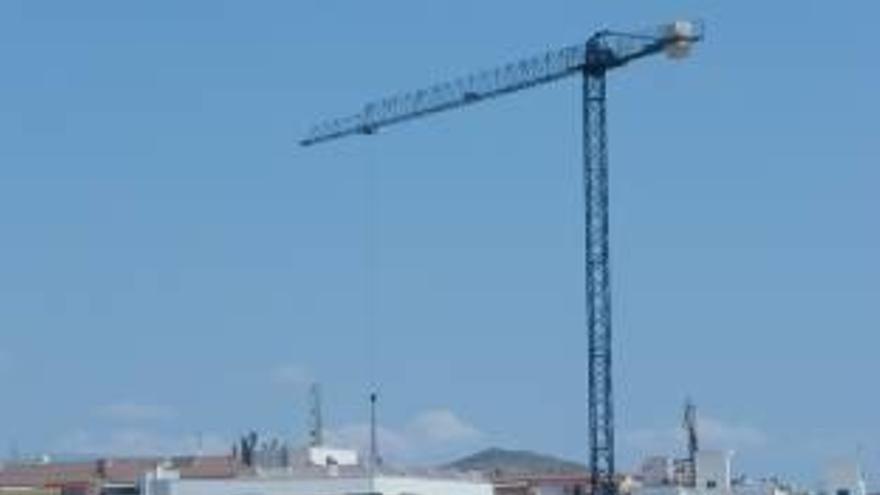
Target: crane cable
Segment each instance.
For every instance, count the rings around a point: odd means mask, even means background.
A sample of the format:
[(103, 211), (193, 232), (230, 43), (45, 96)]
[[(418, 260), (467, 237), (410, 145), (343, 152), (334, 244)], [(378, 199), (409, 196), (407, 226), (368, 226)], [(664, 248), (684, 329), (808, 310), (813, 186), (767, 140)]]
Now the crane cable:
[[(379, 303), (378, 276), (378, 245), (377, 240), (378, 224), (378, 194), (379, 170), (373, 151), (368, 149), (364, 152), (362, 181), (363, 193), (363, 286), (364, 307), (363, 322), (367, 371), (365, 378), (370, 402), (370, 440), (368, 461), (371, 474), (380, 462), (378, 454), (378, 443), (375, 420), (375, 402), (379, 387), (377, 354), (378, 350), (378, 307)], [(366, 144), (364, 148), (369, 148), (371, 144)]]

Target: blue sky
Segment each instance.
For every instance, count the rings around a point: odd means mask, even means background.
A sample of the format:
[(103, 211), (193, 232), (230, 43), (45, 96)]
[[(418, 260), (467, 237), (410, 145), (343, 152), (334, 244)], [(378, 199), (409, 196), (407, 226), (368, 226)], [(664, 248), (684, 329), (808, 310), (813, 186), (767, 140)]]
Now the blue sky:
[(618, 445), (624, 467), (644, 453), (683, 448), (675, 433), (683, 399), (690, 394), (701, 407), (707, 444), (738, 450), (738, 469), (754, 473), (784, 472), (811, 482), (825, 458), (858, 451), (874, 473), (880, 466), (880, 401), (868, 388), (880, 371), (877, 302), (880, 295), (877, 171), (878, 70), (874, 21), (880, 11), (868, 2), (575, 1), (513, 2), (346, 1), (0, 2), (0, 381), (0, 442), (30, 453), (191, 450), (199, 433), (215, 449), (248, 428), (302, 438), (306, 419), (304, 386), (313, 379), (323, 383), (330, 431), (338, 441), (362, 441), (368, 389), (379, 384), (385, 447), (401, 461), (431, 462), (489, 444), (586, 458), (578, 83), (571, 80), (359, 139), (305, 150), (294, 143), (314, 120), (349, 114), (371, 99), (584, 40), (595, 29), (640, 27), (684, 16), (706, 20), (708, 40), (683, 64), (652, 58), (614, 74), (609, 85)]

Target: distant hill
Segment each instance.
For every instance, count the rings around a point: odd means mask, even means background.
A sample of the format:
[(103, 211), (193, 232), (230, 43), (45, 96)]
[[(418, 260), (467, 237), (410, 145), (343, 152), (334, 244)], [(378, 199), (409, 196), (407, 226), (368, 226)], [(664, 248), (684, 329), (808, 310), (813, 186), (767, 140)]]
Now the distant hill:
[(447, 468), (462, 471), (477, 471), (491, 476), (506, 475), (539, 475), (562, 474), (586, 474), (586, 467), (581, 464), (555, 457), (527, 451), (508, 450), (497, 448), (490, 448), (455, 461), (445, 466)]

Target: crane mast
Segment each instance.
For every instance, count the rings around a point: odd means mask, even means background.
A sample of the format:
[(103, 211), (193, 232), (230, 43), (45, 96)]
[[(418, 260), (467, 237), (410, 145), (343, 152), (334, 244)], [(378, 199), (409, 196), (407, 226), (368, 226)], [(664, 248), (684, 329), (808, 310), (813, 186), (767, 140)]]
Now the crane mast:
[(299, 144), (307, 146), (360, 134), (372, 134), (387, 126), (462, 107), (577, 75), (583, 76), (583, 173), (585, 208), (585, 286), (588, 347), (587, 393), (590, 482), (593, 495), (615, 495), (617, 491), (615, 475), (613, 386), (612, 381), (612, 328), (609, 230), (609, 190), (606, 112), (606, 74), (637, 59), (664, 52), (675, 59), (686, 55), (691, 45), (703, 39), (703, 29), (700, 23), (677, 21), (643, 32), (598, 31), (582, 44), (567, 47), (419, 90), (396, 95), (367, 104), (356, 114), (320, 123), (311, 128)]
[(583, 172), (585, 208), (585, 259), (586, 275), (585, 286), (588, 338), (588, 369), (587, 376), (589, 455), (592, 494), (609, 495), (616, 494), (614, 442), (614, 419), (612, 373), (612, 335), (609, 226), (609, 193), (606, 112), (606, 71), (601, 68), (584, 70), (583, 98), (584, 120), (583, 134), (584, 154)]
[(689, 487), (696, 487), (696, 459), (699, 448), (699, 441), (697, 419), (697, 408), (695, 404), (691, 399), (686, 399), (682, 421), (682, 426), (685, 431), (687, 442), (687, 457), (684, 470), (682, 484)]

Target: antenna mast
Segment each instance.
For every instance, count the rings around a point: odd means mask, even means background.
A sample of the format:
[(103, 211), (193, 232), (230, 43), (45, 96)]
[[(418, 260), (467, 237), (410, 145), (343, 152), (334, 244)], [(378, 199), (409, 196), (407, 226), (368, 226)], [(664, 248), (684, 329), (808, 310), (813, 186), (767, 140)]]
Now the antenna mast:
[(699, 442), (697, 426), (697, 410), (696, 406), (691, 399), (687, 399), (685, 403), (683, 419), (682, 425), (685, 431), (687, 439), (687, 456), (683, 482), (685, 486), (692, 487), (696, 486), (696, 456), (699, 449)]
[(321, 398), (321, 389), (319, 383), (313, 383), (310, 388), (310, 417), (311, 423), (309, 432), (310, 442), (310, 446), (315, 447), (321, 446), (324, 442), (323, 435), (323, 418)]
[(377, 402), (378, 396), (376, 392), (370, 394), (370, 441), (369, 464), (371, 475), (375, 474), (375, 470), (381, 462), (378, 452), (377, 418)]

